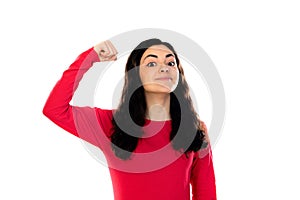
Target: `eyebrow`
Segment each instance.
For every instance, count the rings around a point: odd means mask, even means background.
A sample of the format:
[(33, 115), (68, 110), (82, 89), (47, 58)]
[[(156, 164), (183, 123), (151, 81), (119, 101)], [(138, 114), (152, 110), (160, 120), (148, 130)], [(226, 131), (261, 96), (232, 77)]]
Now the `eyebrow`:
[[(149, 57), (159, 58), (157, 57), (159, 56), (152, 54), (147, 55), (144, 59), (144, 60)], [(170, 57), (174, 57), (174, 55), (172, 54), (168, 54), (165, 56), (166, 58)]]
[(170, 57), (174, 57), (174, 55), (172, 54), (168, 54), (167, 53), (166, 58)]

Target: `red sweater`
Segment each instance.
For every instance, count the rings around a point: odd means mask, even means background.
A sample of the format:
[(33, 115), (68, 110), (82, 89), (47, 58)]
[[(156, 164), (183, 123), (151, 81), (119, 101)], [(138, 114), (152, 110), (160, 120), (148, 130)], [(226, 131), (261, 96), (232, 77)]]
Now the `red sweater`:
[(210, 147), (195, 153), (191, 152), (187, 156), (173, 149), (169, 140), (169, 136), (171, 128), (171, 120), (167, 121), (154, 121), (146, 120), (146, 124), (143, 128), (144, 132), (144, 136), (139, 139), (137, 147), (133, 153), (131, 159), (124, 161), (115, 156), (111, 149), (110, 139), (109, 137), (112, 133), (112, 121), (113, 114), (112, 110), (107, 110), (99, 108), (73, 106), (69, 104), (77, 87), (85, 72), (91, 68), (94, 62), (100, 62), (99, 58), (96, 52), (91, 48), (79, 56), (64, 73), (51, 92), (44, 107), (43, 112), (46, 116), (56, 124), (74, 135), (100, 148), (103, 152), (106, 158), (108, 164), (113, 186), (115, 200), (190, 200), (190, 183), (192, 187), (192, 200), (216, 200), (216, 195), (215, 178)]

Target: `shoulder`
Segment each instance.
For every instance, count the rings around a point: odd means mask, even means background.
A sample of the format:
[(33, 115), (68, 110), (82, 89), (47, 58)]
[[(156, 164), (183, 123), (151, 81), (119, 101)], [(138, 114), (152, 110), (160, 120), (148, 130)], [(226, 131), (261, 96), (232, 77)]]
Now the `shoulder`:
[(105, 121), (111, 121), (113, 117), (114, 110), (110, 109), (104, 109), (96, 107), (97, 108), (94, 108), (96, 114), (98, 118), (98, 120)]

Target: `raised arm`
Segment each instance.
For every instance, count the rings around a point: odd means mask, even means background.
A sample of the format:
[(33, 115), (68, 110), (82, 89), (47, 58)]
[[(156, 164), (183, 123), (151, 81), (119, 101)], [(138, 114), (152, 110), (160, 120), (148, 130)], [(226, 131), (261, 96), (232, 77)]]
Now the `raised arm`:
[(78, 107), (70, 105), (70, 102), (84, 74), (92, 67), (93, 63), (101, 61), (109, 61), (116, 60), (117, 51), (110, 41), (106, 41), (98, 44), (79, 55), (76, 59), (63, 74), (52, 90), (43, 108), (43, 114), (56, 124), (71, 133), (97, 146), (97, 141), (92, 135), (95, 130), (95, 128), (98, 124), (99, 118), (98, 113), (102, 112), (102, 121), (109, 120), (111, 116), (111, 112), (105, 112), (99, 108), (97, 113), (95, 108), (85, 107)]

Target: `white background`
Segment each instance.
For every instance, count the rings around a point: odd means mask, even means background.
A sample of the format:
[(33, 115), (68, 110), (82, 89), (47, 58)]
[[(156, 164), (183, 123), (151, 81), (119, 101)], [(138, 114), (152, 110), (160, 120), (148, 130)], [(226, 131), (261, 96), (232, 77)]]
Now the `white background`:
[(300, 19), (299, 7), (296, 0), (276, 1), (259, 0), (247, 1), (155, 1), (94, 1), (90, 0), (72, 1), (61, 1), (13, 0), (0, 3), (0, 33), (1, 67), (0, 78), (1, 104), (0, 112), (1, 122), (0, 159), (0, 199), (113, 199), (112, 188), (107, 168), (95, 160), (87, 153), (79, 140), (53, 124), (42, 115), (42, 108), (52, 88), (63, 72), (81, 52), (101, 41), (127, 31), (139, 28), (165, 28), (181, 33), (198, 43), (206, 51), (217, 67), (225, 87), (226, 99), (226, 121), (219, 141), (213, 150), (217, 187), (218, 199), (232, 200), (263, 199), (300, 199), (299, 188), (300, 173), (299, 154), (299, 122), (300, 102), (299, 87)]

